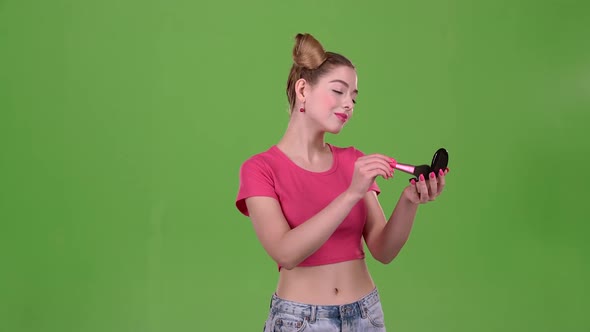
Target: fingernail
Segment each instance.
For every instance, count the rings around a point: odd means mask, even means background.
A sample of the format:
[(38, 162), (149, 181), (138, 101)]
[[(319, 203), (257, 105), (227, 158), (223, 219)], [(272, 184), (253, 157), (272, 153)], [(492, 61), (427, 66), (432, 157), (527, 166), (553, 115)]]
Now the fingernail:
[(444, 175), (444, 173), (442, 169), (439, 170), (439, 175), (442, 176)]
[(420, 174), (419, 179), (420, 181), (424, 181), (425, 179), (423, 174)]
[(414, 184), (416, 183), (414, 179), (411, 179), (410, 182), (412, 185), (416, 185)]
[(435, 178), (435, 173), (433, 172), (430, 173), (430, 178), (433, 179)]

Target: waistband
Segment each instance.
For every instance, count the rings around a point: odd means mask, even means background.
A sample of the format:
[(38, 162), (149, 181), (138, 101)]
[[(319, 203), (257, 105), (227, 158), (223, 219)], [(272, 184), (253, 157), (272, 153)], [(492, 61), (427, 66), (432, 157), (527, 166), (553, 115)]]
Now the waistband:
[(280, 298), (274, 293), (271, 299), (270, 308), (275, 314), (276, 312), (286, 313), (306, 318), (309, 322), (314, 322), (316, 318), (343, 318), (359, 316), (365, 318), (370, 307), (380, 301), (378, 290), (375, 288), (374, 290), (357, 301), (351, 303), (340, 305), (314, 305), (290, 301), (285, 299)]

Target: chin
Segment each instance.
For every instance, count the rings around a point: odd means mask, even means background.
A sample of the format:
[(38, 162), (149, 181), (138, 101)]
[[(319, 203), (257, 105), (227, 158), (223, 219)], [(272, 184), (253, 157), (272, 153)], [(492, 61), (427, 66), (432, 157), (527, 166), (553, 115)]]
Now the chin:
[(334, 135), (338, 134), (343, 130), (343, 126), (341, 126), (337, 128), (327, 128), (326, 131), (327, 133), (334, 134)]
[(331, 121), (330, 122), (326, 121), (326, 122), (322, 124), (320, 128), (322, 128), (323, 132), (331, 134), (338, 134), (344, 129), (345, 125), (344, 123), (338, 122), (338, 123)]

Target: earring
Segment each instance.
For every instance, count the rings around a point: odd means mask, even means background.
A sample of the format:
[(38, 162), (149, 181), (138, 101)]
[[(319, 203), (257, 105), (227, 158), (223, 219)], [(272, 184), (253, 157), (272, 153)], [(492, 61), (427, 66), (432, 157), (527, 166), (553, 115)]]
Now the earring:
[(301, 112), (305, 112), (305, 110), (302, 106), (299, 111)]

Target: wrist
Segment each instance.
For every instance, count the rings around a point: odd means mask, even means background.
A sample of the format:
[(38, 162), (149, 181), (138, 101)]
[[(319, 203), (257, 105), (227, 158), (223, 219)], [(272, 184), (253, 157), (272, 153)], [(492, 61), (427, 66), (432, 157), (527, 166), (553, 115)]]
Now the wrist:
[(351, 190), (347, 190), (342, 194), (342, 198), (347, 202), (349, 202), (355, 204), (364, 197), (362, 196), (364, 195), (355, 192), (349, 191)]
[(399, 203), (405, 207), (417, 209), (419, 207), (420, 203), (418, 201), (417, 203), (413, 202), (409, 197), (407, 197), (404, 190), (400, 196)]

